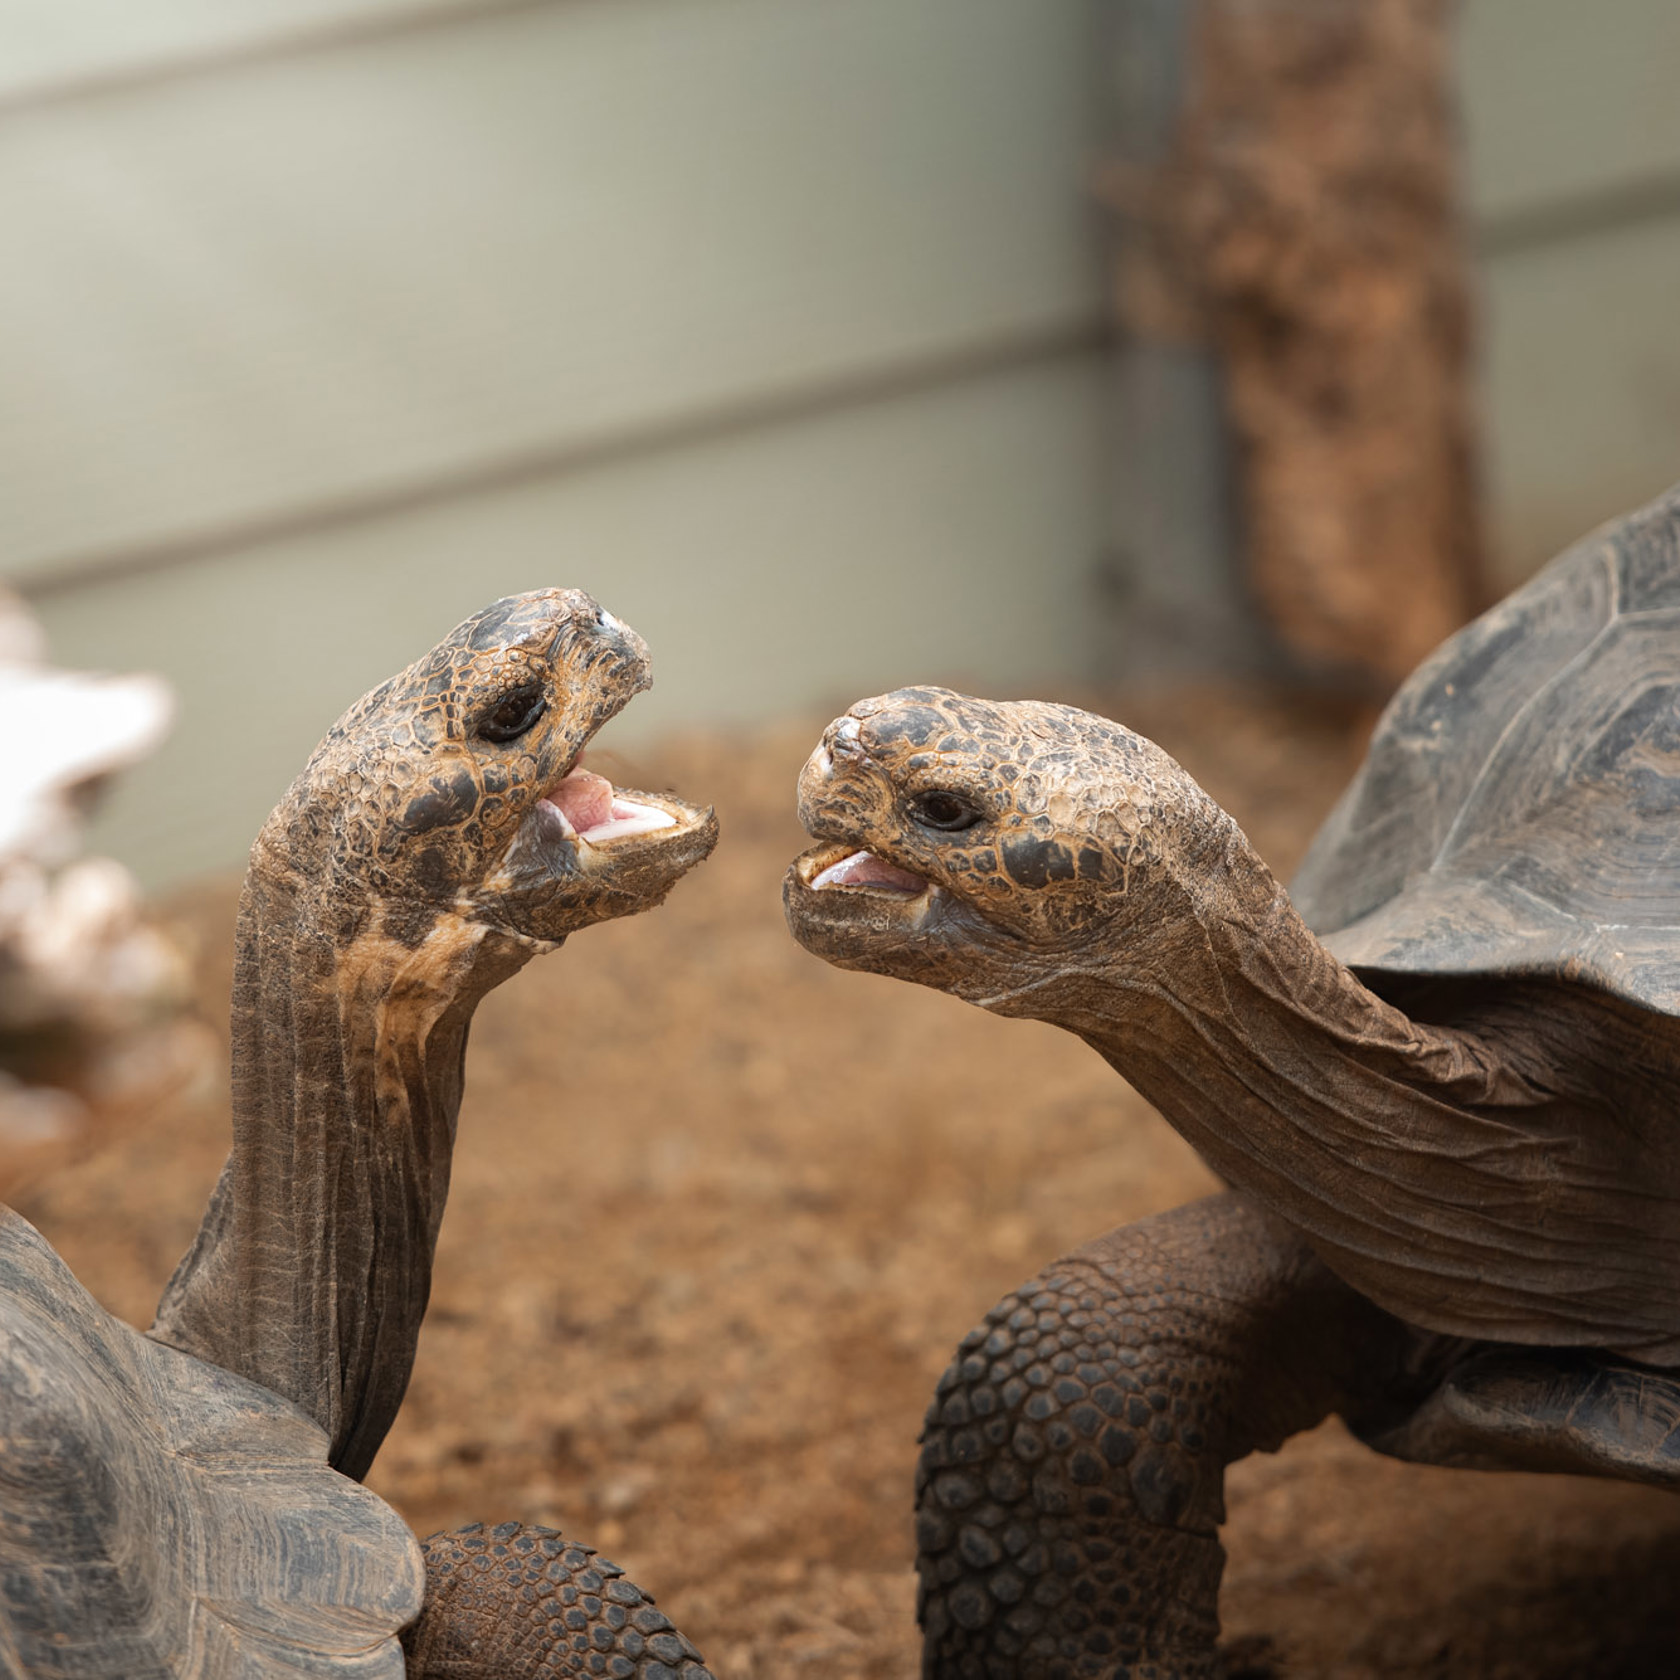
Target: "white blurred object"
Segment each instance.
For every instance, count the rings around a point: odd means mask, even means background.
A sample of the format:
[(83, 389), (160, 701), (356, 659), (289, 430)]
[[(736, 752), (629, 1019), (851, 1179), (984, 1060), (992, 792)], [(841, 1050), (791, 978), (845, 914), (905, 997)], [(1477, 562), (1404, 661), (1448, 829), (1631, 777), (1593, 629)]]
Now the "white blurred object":
[(7, 664), (38, 664), (44, 661), (46, 650), (45, 636), (41, 627), (19, 598), (0, 588), (0, 662)]
[(173, 705), (164, 681), (152, 675), (102, 676), (60, 671), (44, 664), (44, 641), (38, 625), (17, 598), (0, 594), (0, 715), (11, 721), (8, 774), (0, 786), (0, 867), (21, 854), (45, 863), (59, 862), (73, 853), (79, 840), (81, 795), (89, 783), (148, 754), (166, 734)]
[(153, 676), (94, 677), (47, 666), (40, 628), (20, 601), (0, 590), (0, 712), (12, 743), (7, 776), (0, 785), (0, 1192), (85, 1143), (101, 1123), (136, 1114), (202, 1066), (210, 1039), (205, 1029), (182, 1018), (192, 979), (186, 953), (148, 916), (131, 875), (109, 858), (70, 860), (80, 843), (83, 816), (99, 780), (150, 752), (167, 730), (172, 704), (166, 684)]
[(0, 1151), (16, 1150), (71, 1142), (86, 1124), (87, 1106), (74, 1095), (57, 1087), (28, 1085), (8, 1074), (0, 1072)]
[(117, 1033), (156, 1015), (159, 1000), (178, 1000), (188, 981), (182, 953), (163, 933), (145, 920), (135, 883), (124, 868), (108, 858), (83, 859), (51, 874), (30, 858), (0, 858), (0, 1025), (8, 1032), (46, 1027), (57, 1021), (75, 1019), (83, 1029)]

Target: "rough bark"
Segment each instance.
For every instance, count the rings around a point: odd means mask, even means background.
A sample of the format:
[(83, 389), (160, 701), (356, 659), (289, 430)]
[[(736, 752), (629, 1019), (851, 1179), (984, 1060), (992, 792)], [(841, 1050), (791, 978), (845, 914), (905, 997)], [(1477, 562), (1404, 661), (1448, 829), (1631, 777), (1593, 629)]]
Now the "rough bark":
[(1201, 0), (1182, 119), (1168, 162), (1146, 183), (1115, 184), (1149, 224), (1149, 239), (1130, 242), (1120, 287), (1122, 317), (1137, 332), (1202, 338), (1222, 359), (1238, 456), (1248, 575), (1258, 602), (1288, 647), (1305, 662), (1390, 687), (1481, 604), (1482, 548), (1477, 516), (1475, 431), (1470, 387), (1471, 305), (1455, 191), (1456, 135), (1449, 83), (1449, 0)]

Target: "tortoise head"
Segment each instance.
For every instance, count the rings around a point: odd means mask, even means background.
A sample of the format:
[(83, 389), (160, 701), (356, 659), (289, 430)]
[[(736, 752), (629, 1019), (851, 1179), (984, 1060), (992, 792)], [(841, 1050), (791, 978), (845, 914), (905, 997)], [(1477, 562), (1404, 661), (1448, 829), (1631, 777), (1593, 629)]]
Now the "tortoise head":
[(356, 703), (328, 733), (257, 839), (252, 867), (304, 878), (330, 893), (381, 901), (386, 925), (412, 923), (416, 937), (445, 912), (532, 941), (557, 941), (581, 926), (655, 905), (683, 873), (706, 856), (717, 838), (714, 815), (662, 794), (626, 793), (578, 767), (579, 754), (593, 734), (651, 681), (647, 651), (640, 637), (580, 591), (542, 590), (505, 598), (465, 621), (430, 652)]
[(1104, 718), (1058, 704), (984, 701), (936, 688), (910, 688), (860, 702), (830, 725), (799, 777), (799, 817), (818, 845), (793, 862), (783, 887), (790, 929), (805, 947), (837, 964), (919, 981), (995, 1008), (1087, 961), (1110, 964), (1116, 951), (1157, 943), (1162, 928), (1183, 921), (1185, 879), (1202, 850), (1235, 826), (1170, 757), (1151, 742)]

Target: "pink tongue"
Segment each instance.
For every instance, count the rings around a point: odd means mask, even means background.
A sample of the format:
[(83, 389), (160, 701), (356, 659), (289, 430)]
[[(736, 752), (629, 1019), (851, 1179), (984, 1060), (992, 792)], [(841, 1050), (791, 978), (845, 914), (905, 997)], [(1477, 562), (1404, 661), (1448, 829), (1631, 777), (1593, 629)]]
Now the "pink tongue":
[(575, 769), (552, 789), (547, 796), (548, 801), (560, 810), (575, 831), (581, 834), (611, 820), (613, 815), (613, 785), (606, 778), (580, 768)]
[(867, 851), (858, 851), (822, 871), (813, 882), (815, 889), (835, 886), (877, 886), (909, 893), (919, 893), (928, 885), (925, 879), (896, 867)]

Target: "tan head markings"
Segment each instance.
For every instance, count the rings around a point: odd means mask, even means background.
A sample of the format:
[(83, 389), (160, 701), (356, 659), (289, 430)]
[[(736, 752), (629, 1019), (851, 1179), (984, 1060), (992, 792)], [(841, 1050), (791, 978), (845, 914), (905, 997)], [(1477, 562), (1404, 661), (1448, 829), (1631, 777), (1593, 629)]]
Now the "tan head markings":
[(253, 862), (341, 900), (353, 924), (338, 931), (346, 938), (373, 922), (383, 936), (416, 950), (449, 915), (535, 941), (556, 940), (577, 926), (655, 903), (674, 879), (709, 850), (716, 829), (709, 814), (658, 794), (635, 796), (663, 835), (638, 836), (638, 845), (590, 846), (570, 829), (552, 798), (592, 734), (651, 681), (646, 647), (637, 635), (578, 590), (540, 590), (502, 600), (462, 623), (435, 648), (352, 707), (328, 734), (260, 836)]
[(831, 726), (800, 777), (800, 816), (819, 845), (794, 867), (785, 895), (795, 935), (833, 961), (906, 975), (969, 994), (1026, 983), (1035, 964), (1066, 963), (1121, 924), (1159, 911), (1205, 836), (1229, 821), (1159, 747), (1108, 719), (1050, 702), (992, 702), (937, 689), (908, 689), (859, 703)]

